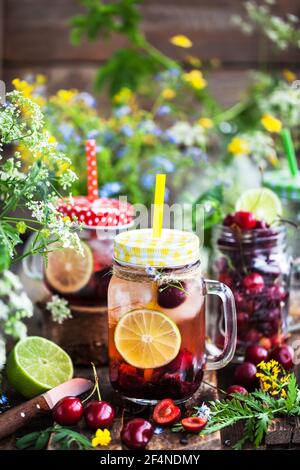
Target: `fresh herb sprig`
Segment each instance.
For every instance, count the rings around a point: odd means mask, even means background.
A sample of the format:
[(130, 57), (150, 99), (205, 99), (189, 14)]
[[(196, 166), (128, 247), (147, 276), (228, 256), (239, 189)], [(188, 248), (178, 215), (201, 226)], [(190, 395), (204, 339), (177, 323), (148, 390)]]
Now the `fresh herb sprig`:
[(83, 435), (71, 429), (67, 428), (57, 425), (46, 429), (42, 431), (34, 432), (28, 434), (18, 439), (17, 440), (16, 445), (18, 449), (25, 449), (32, 448), (30, 449), (40, 450), (46, 448), (51, 435), (54, 434), (53, 439), (53, 443), (58, 444), (61, 450), (67, 450), (75, 448), (81, 450), (89, 450), (93, 449), (93, 448), (89, 440)]
[[(211, 412), (210, 419), (206, 427), (201, 434), (206, 435), (217, 431), (240, 422), (245, 422), (243, 437), (233, 447), (240, 450), (247, 441), (258, 447), (261, 443), (272, 419), (286, 415), (289, 416), (295, 416), (300, 415), (300, 391), (297, 384), (296, 376), (293, 372), (289, 377), (286, 395), (284, 398), (276, 398), (267, 392), (261, 390), (257, 390), (246, 395), (236, 393), (232, 400), (225, 399), (215, 401), (210, 403)], [(281, 386), (286, 387), (286, 384)]]

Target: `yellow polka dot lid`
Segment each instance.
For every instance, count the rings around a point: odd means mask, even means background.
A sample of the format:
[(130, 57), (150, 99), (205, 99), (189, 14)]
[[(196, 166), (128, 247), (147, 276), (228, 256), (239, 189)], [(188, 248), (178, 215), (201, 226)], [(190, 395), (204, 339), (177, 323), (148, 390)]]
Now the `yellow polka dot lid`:
[(184, 231), (169, 229), (163, 229), (160, 238), (154, 238), (152, 229), (141, 229), (139, 230), (128, 231), (117, 235), (114, 241), (114, 257), (117, 262), (140, 266), (169, 267), (177, 267), (195, 263), (199, 260), (199, 238), (194, 233)]

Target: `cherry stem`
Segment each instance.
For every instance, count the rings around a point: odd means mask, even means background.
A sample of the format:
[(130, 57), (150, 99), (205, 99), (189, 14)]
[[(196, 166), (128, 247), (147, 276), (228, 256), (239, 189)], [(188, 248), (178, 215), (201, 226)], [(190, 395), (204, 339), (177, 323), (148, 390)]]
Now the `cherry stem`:
[(94, 386), (90, 394), (83, 400), (82, 399), (82, 403), (84, 403), (90, 399), (94, 394), (97, 389), (97, 393), (99, 401), (102, 401), (99, 387), (98, 378), (97, 372), (94, 363), (91, 363), (93, 370), (94, 378), (94, 382), (95, 380)]

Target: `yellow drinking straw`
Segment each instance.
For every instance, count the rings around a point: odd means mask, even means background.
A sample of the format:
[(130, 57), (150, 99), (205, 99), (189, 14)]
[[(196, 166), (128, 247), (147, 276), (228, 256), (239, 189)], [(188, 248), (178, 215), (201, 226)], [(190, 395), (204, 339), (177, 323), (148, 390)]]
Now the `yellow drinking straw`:
[(153, 238), (159, 238), (161, 237), (163, 221), (164, 196), (165, 192), (165, 188), (166, 174), (156, 174), (155, 192), (154, 203), (153, 226)]

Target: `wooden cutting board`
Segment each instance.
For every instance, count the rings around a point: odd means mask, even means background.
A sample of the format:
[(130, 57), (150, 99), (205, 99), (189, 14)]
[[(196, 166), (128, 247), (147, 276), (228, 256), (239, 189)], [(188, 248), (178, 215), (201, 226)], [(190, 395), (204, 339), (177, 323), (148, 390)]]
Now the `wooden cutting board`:
[[(154, 435), (146, 449), (153, 450), (203, 450), (214, 449), (216, 450), (221, 448), (221, 440), (219, 432), (201, 438), (197, 435), (187, 435), (184, 433), (173, 433), (169, 430), (165, 429), (162, 434)], [(122, 404), (113, 392), (109, 383), (107, 369), (100, 368), (99, 373), (100, 383), (103, 399), (112, 402), (112, 396), (117, 412), (117, 417), (111, 430), (112, 441), (108, 447), (98, 447), (97, 450), (123, 450), (120, 438), (120, 433), (122, 426), (122, 413), (123, 419), (127, 419), (137, 417), (143, 417), (148, 420), (151, 415), (151, 409), (147, 407), (142, 408), (129, 405), (130, 408), (124, 408)], [(204, 380), (200, 389), (186, 405), (187, 409), (197, 404), (217, 399), (217, 380), (215, 371), (207, 371), (204, 375)], [(77, 429), (90, 439), (93, 434), (86, 429), (82, 423)], [(53, 442), (53, 437), (49, 439), (48, 450), (56, 450), (57, 446)], [(84, 376), (88, 370), (82, 368), (76, 370), (76, 375)]]

